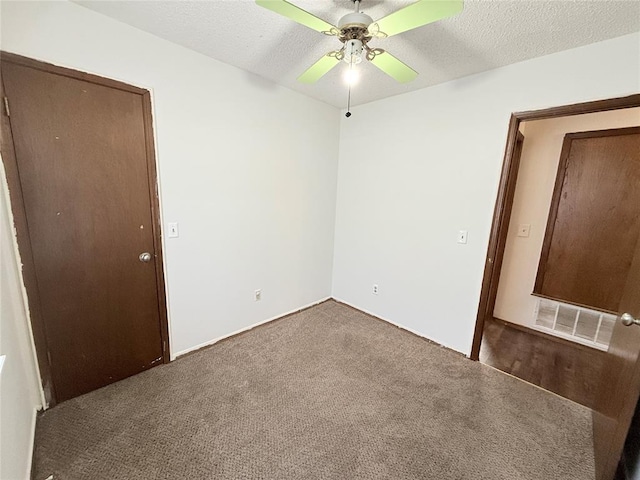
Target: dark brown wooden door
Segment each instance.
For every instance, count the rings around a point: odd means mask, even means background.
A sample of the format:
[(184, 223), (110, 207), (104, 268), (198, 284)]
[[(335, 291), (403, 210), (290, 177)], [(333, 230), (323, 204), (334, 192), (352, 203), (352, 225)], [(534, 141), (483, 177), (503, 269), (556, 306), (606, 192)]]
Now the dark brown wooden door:
[[(34, 276), (27, 286), (30, 304), (41, 316), (54, 391), (53, 400), (59, 402), (93, 390), (142, 371), (162, 361), (164, 357), (163, 292), (159, 292), (155, 238), (153, 180), (149, 170), (149, 125), (145, 125), (145, 98), (141, 94), (87, 80), (80, 74), (75, 77), (4, 60), (2, 64), (2, 81), (10, 109), (9, 119), (14, 153), (15, 169), (7, 168), (8, 174), (14, 171), (19, 176), (8, 180), (21, 192), (21, 199), (12, 191), (12, 205), (22, 202), (26, 224), (18, 235), (23, 258), (30, 253)], [(149, 262), (143, 262), (138, 258), (144, 251), (152, 254)], [(30, 248), (22, 248), (26, 240)]]
[(567, 134), (564, 141), (552, 203), (535, 286), (535, 293), (545, 297), (609, 312), (618, 312), (620, 300), (640, 233), (640, 136), (640, 127), (626, 128)]
[[(593, 413), (594, 450), (596, 465), (596, 479), (601, 480), (610, 480), (614, 478), (615, 471), (623, 450), (625, 441), (640, 394), (640, 325), (624, 326), (619, 319), (615, 325)], [(640, 241), (638, 241), (633, 259), (622, 292), (619, 310), (620, 314), (627, 313), (640, 320)]]

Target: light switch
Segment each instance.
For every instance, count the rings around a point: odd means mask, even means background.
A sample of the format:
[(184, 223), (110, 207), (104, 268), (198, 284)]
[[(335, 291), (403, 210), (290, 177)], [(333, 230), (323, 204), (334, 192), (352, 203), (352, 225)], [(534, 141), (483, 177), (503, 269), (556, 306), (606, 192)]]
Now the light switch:
[(174, 238), (179, 237), (178, 223), (176, 222), (172, 222), (174, 223), (168, 223), (168, 237), (170, 238)]
[(460, 244), (465, 244), (467, 243), (467, 239), (468, 233), (466, 230), (460, 230), (458, 233), (457, 242)]
[(520, 224), (518, 228), (518, 231), (517, 236), (520, 237), (529, 237), (530, 233), (530, 229), (531, 225), (529, 224)]

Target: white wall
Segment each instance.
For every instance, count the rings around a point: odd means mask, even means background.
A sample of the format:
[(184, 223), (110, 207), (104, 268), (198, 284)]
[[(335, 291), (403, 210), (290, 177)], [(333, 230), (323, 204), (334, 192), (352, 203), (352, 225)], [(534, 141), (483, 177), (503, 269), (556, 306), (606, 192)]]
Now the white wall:
[[(536, 298), (531, 295), (534, 285), (548, 217), (564, 137), (567, 133), (635, 126), (640, 126), (640, 108), (619, 110), (545, 120), (522, 122), (522, 129), (525, 137), (516, 187), (511, 220), (509, 227), (494, 312), (495, 316), (503, 320), (523, 325), (533, 326)], [(517, 237), (519, 224), (531, 224), (529, 237)]]
[[(1, 48), (6, 51), (120, 80), (152, 90), (164, 226), (168, 222), (180, 222), (180, 238), (164, 240), (170, 321), (172, 356), (257, 323), (329, 297), (331, 288), (339, 128), (339, 110), (245, 72), (143, 32), (72, 3), (62, 2), (1, 2)], [(262, 288), (262, 301), (254, 302), (254, 289)]]
[[(329, 296), (333, 274), (333, 296), (409, 328), (466, 354), (470, 350), (485, 253), (510, 112), (630, 94), (639, 91), (639, 38), (637, 34), (541, 58), (355, 108), (352, 118), (341, 120), (336, 109), (78, 6), (67, 2), (1, 2), (1, 48), (6, 51), (113, 78), (152, 90), (164, 225), (176, 221), (180, 223), (180, 238), (164, 240), (172, 348), (172, 355)], [(2, 339), (22, 334), (21, 354), (27, 382), (13, 382), (27, 393), (8, 397), (13, 405), (17, 398), (30, 398), (16, 438), (28, 435), (27, 418), (39, 402), (32, 391), (33, 367), (28, 361), (24, 313), (5, 313), (3, 286)], [(458, 229), (469, 229), (469, 244), (460, 246), (454, 242)], [(6, 316), (14, 319), (15, 333), (4, 333)], [(264, 300), (253, 302), (253, 290), (261, 287)], [(26, 468), (24, 450), (20, 455), (15, 468)], [(370, 294), (373, 282), (381, 285), (378, 296)], [(9, 296), (16, 301), (17, 282)], [(12, 349), (5, 370), (10, 373)]]
[(27, 479), (30, 475), (32, 445), (35, 426), (35, 413), (42, 405), (39, 393), (39, 378), (23, 299), (22, 280), (19, 270), (13, 233), (13, 222), (9, 206), (3, 166), (0, 160), (0, 354), (6, 357), (0, 376), (0, 479)]
[[(503, 157), (510, 113), (632, 94), (640, 92), (640, 34), (631, 34), (623, 37), (531, 60), (354, 108), (352, 117), (342, 119), (339, 163), (333, 294), (336, 298), (404, 326), (444, 345), (466, 354), (470, 353), (492, 215)], [(468, 245), (456, 244), (456, 234), (460, 229), (469, 230)], [(379, 295), (372, 295), (371, 289), (373, 283), (379, 284)]]

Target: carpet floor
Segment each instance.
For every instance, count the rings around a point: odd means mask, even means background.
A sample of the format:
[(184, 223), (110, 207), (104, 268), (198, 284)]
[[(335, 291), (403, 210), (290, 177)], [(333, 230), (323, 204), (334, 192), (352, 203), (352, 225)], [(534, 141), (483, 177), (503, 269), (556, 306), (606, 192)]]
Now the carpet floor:
[(55, 480), (86, 479), (361, 479), (586, 480), (594, 478), (590, 410), (438, 346), (337, 302), (330, 301), (261, 327), (133, 377), (58, 405), (38, 417), (34, 457), (34, 480), (43, 480), (53, 473)]

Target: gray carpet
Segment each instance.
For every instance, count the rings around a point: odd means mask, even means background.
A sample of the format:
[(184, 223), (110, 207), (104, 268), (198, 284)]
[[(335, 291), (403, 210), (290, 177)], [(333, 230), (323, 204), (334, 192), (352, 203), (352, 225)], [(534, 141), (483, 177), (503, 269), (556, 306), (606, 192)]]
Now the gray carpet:
[(34, 480), (43, 480), (52, 473), (56, 480), (81, 479), (499, 479), (594, 479), (590, 411), (586, 409), (335, 302), (331, 301), (272, 323), (173, 362), (64, 403), (44, 413), (37, 422)]

